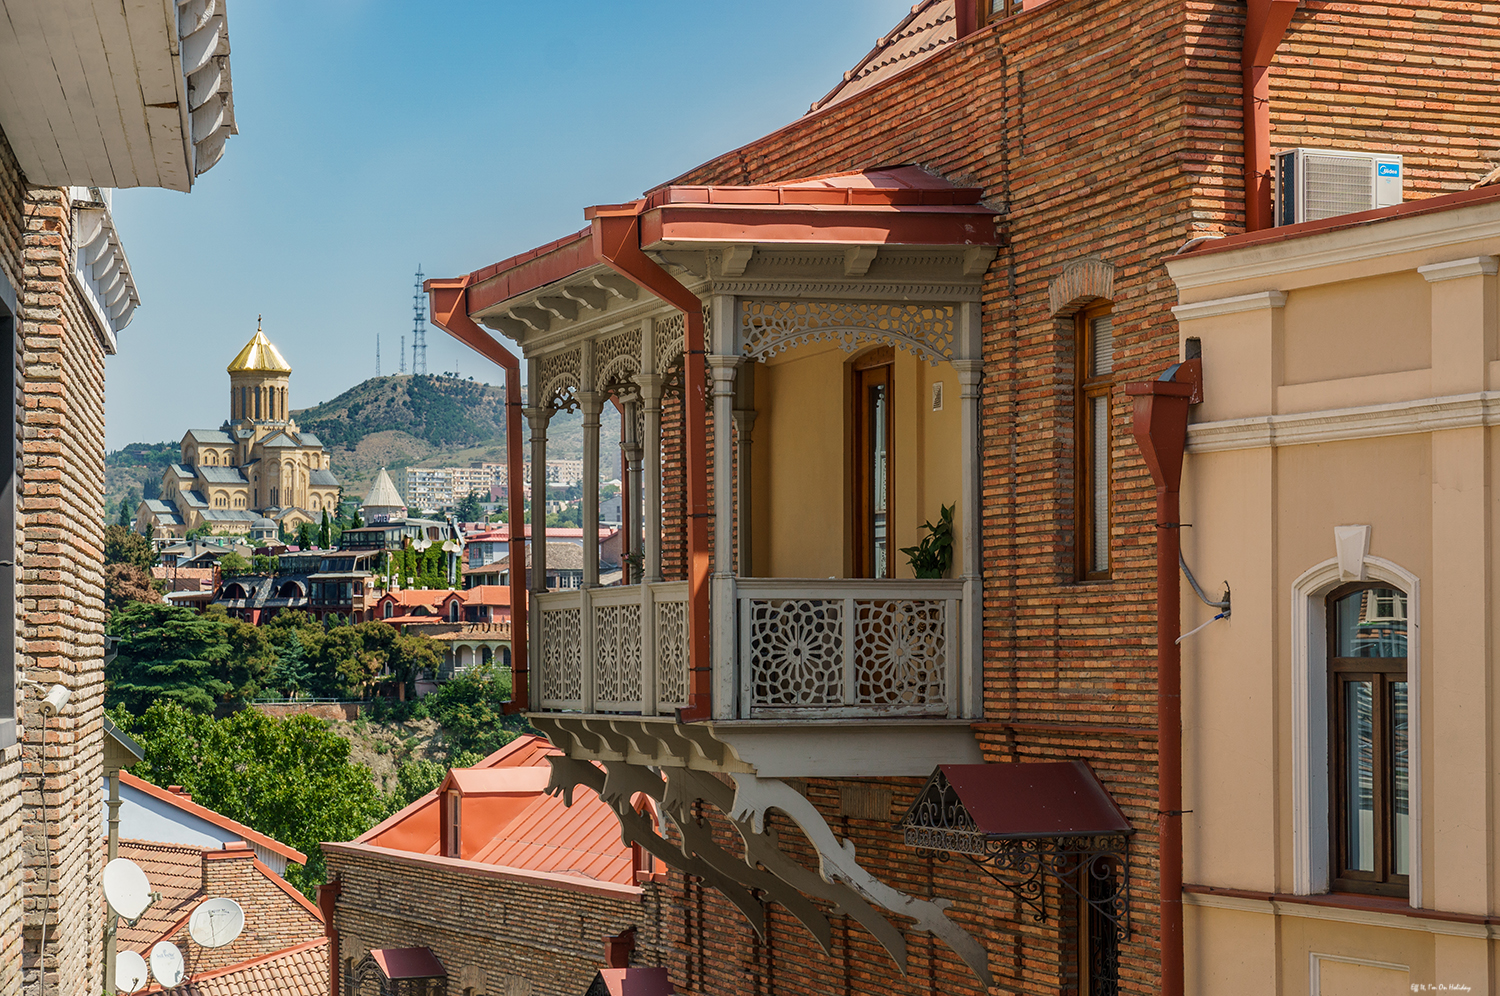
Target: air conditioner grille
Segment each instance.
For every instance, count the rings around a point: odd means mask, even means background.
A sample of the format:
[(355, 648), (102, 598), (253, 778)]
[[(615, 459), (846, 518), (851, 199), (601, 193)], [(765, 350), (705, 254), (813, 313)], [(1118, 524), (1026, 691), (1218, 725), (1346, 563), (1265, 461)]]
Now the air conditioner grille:
[(1374, 177), (1370, 160), (1366, 158), (1323, 155), (1308, 155), (1305, 160), (1304, 173), (1305, 194), (1304, 217), (1308, 222), (1351, 213), (1369, 210), (1374, 204)]

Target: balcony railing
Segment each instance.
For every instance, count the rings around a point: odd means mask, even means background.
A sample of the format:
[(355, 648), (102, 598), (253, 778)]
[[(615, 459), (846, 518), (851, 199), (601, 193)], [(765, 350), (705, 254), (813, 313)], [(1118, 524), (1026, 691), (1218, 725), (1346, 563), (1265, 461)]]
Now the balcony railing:
[[(716, 625), (734, 628), (733, 639), (714, 644), (735, 647), (731, 660), (714, 660), (714, 669), (732, 668), (732, 681), (715, 680), (715, 688), (734, 690), (736, 703), (716, 703), (716, 714), (747, 719), (927, 718), (960, 717), (965, 668), (959, 635), (965, 583), (954, 580), (735, 579), (730, 588), (735, 612), (712, 611)], [(688, 703), (688, 590), (685, 581), (548, 593), (538, 598), (539, 707), (544, 711), (665, 715)]]

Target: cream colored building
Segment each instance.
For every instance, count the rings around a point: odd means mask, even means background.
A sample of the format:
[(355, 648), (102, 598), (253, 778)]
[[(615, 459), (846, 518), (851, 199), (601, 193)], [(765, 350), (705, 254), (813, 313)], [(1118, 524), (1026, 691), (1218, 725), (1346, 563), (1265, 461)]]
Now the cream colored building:
[(190, 429), (181, 441), (181, 462), (172, 464), (163, 474), (160, 499), (140, 503), (135, 528), (161, 537), (180, 536), (207, 523), (216, 532), (248, 534), (268, 519), (289, 531), (305, 522), (320, 523), (323, 511), (336, 512), (340, 485), (330, 469), (330, 458), (315, 435), (299, 430), (290, 413), (288, 385), (291, 367), (260, 329), (227, 368), (230, 378), (230, 418), (217, 430)]
[[(1494, 623), (1500, 606), (1497, 487), (1500, 470), (1500, 285), (1500, 188), (1490, 187), (1372, 212), (1206, 243), (1169, 260), (1185, 356), (1201, 348), (1205, 398), (1193, 411), (1182, 497), (1183, 557), (1213, 600), (1232, 587), (1232, 614), (1182, 642), (1187, 991), (1203, 995), (1352, 996), (1449, 990), (1496, 993), (1500, 892), (1500, 753)], [(1214, 615), (1184, 587), (1183, 633)]]

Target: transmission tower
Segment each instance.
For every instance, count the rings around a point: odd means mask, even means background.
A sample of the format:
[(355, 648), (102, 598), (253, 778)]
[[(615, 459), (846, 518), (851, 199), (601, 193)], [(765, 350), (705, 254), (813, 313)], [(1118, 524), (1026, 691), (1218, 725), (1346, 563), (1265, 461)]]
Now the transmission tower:
[(425, 328), (427, 323), (426, 310), (427, 299), (423, 289), (423, 274), (420, 263), (416, 275), (414, 298), (414, 317), (412, 375), (425, 375), (427, 371), (425, 353)]
[(405, 349), (405, 336), (403, 332), (400, 338), (400, 344), (398, 353), (399, 359), (399, 368), (398, 372), (401, 374), (406, 374)]
[(377, 332), (376, 339), (376, 377), (381, 377), (380, 335)]

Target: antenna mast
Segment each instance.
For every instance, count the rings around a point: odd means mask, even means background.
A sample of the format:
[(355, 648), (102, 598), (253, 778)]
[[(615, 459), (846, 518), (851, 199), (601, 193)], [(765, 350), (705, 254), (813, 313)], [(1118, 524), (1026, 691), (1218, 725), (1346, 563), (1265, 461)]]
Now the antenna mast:
[(423, 273), (420, 264), (416, 275), (414, 298), (414, 324), (412, 350), (413, 351), (412, 370), (413, 375), (425, 375), (427, 371), (425, 354), (426, 346), (425, 342), (426, 310), (426, 298), (423, 288)]
[(380, 337), (379, 333), (376, 334), (376, 377), (381, 377)]

